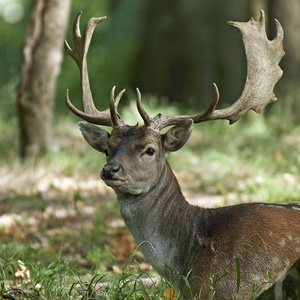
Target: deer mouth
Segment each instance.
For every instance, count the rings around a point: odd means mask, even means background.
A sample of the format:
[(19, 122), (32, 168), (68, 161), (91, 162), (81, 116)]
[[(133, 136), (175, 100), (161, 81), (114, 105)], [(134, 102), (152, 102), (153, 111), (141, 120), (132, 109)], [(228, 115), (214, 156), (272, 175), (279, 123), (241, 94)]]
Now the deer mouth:
[(113, 188), (116, 188), (124, 184), (125, 180), (124, 178), (105, 178), (101, 173), (101, 178), (105, 183), (108, 187), (109, 186)]

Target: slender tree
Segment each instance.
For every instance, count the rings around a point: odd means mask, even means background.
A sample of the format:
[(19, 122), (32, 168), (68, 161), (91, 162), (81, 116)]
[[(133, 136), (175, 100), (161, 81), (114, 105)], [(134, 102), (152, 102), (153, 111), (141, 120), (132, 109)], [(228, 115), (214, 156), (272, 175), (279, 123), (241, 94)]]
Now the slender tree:
[(253, 17), (256, 19), (258, 19), (260, 15), (260, 11), (261, 9), (266, 10), (268, 5), (267, 0), (247, 0), (247, 5), (246, 10), (247, 8), (247, 14), (249, 18), (252, 17)]
[(56, 81), (56, 79), (59, 73), (63, 55), (63, 42), (67, 25), (69, 20), (70, 0), (33, 0), (32, 14), (24, 44), (23, 51), (23, 60), (21, 74), (21, 81), (18, 87), (17, 94), (17, 103), (19, 123), (20, 141), (20, 156), (23, 158), (32, 158), (45, 152), (51, 144), (52, 134), (52, 127), (53, 109)]
[(300, 79), (300, 0), (288, 0), (284, 1), (280, 0), (270, 0), (269, 6), (270, 24), (269, 26), (274, 36), (275, 29), (274, 18), (279, 19), (285, 31), (284, 42), (284, 46), (286, 54), (281, 64), (284, 72), (283, 78), (279, 85), (280, 93), (288, 97), (292, 110), (296, 115), (298, 121), (300, 121), (300, 112), (299, 95), (300, 89), (299, 85)]

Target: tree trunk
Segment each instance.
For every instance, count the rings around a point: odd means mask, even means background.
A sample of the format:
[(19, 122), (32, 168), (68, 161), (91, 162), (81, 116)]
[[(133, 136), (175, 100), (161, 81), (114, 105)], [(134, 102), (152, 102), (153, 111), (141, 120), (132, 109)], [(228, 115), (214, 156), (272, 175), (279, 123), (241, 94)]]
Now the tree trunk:
[(51, 146), (52, 132), (53, 106), (55, 93), (56, 79), (59, 73), (63, 55), (63, 42), (69, 18), (70, 0), (34, 0), (33, 5), (33, 11), (23, 49), (23, 61), (21, 73), (21, 81), (18, 88), (17, 103), (19, 123), (20, 141), (20, 155), (23, 159), (28, 158), (32, 158), (45, 152)]
[(279, 96), (281, 95), (286, 98), (285, 105), (285, 111), (289, 105), (292, 114), (295, 114), (298, 121), (300, 121), (300, 107), (299, 96), (300, 88), (299, 84), (300, 80), (300, 11), (300, 0), (270, 0), (269, 11), (270, 19), (269, 17), (270, 22), (269, 26), (272, 33), (272, 38), (275, 34), (276, 30), (274, 20), (274, 18), (278, 19), (282, 25), (284, 30), (284, 49), (286, 54), (282, 61), (281, 66), (284, 72), (283, 78), (278, 83)]
[(260, 16), (260, 11), (262, 8), (265, 12), (267, 8), (267, 5), (266, 0), (247, 0), (247, 10), (248, 18), (254, 17), (253, 18), (256, 20), (258, 20)]

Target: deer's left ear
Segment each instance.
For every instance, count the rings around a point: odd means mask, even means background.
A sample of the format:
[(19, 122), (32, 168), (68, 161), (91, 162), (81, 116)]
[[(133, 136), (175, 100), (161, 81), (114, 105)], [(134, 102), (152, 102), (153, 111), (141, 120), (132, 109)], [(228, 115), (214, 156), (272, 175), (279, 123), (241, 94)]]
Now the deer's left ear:
[(168, 151), (176, 151), (180, 149), (187, 141), (189, 138), (192, 131), (193, 123), (192, 119), (187, 119), (178, 124), (171, 128), (162, 136), (163, 144), (164, 148)]

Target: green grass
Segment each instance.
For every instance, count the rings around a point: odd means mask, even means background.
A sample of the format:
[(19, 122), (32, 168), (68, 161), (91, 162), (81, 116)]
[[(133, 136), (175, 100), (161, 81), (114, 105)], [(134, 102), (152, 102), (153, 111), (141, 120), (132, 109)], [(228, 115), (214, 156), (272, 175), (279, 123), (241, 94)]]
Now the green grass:
[[(163, 296), (164, 289), (168, 286), (164, 280), (156, 281), (147, 273), (141, 270), (135, 261), (132, 258), (121, 274), (117, 275), (103, 274), (99, 274), (87, 276), (82, 276), (69, 262), (58, 257), (51, 262), (43, 264), (39, 262), (34, 263), (27, 261), (16, 260), (15, 254), (10, 258), (0, 259), (0, 275), (2, 280), (0, 283), (0, 299), (58, 299), (62, 300), (67, 299), (165, 299)], [(152, 283), (152, 287), (148, 287), (147, 282)]]
[[(55, 120), (53, 151), (45, 156), (36, 160), (22, 163), (18, 160), (18, 135), (16, 118), (3, 118), (0, 122), (0, 211), (0, 296), (4, 299), (127, 299), (165, 299), (163, 293), (168, 284), (162, 280), (150, 289), (146, 288), (142, 279), (157, 275), (149, 267), (141, 268), (144, 263), (144, 259), (121, 220), (115, 195), (100, 180), (99, 173), (105, 162), (104, 156), (91, 149), (81, 137), (75, 119)], [(217, 205), (226, 205), (242, 202), (278, 202), (299, 201), (300, 187), (300, 125), (287, 116), (278, 108), (274, 107), (265, 117), (251, 114), (230, 127), (225, 120), (195, 125), (191, 138), (183, 149), (170, 155), (169, 160), (187, 197), (199, 200), (200, 205), (202, 197), (210, 200), (208, 205), (214, 206), (214, 199), (222, 199)], [(133, 103), (122, 115), (134, 125), (138, 120)], [(165, 114), (178, 114), (178, 108), (165, 105), (159, 110)], [(144, 104), (151, 117), (158, 113), (157, 102), (151, 105)], [(16, 276), (16, 272), (22, 270), (20, 264), (30, 271), (30, 279)], [(1, 222), (3, 216), (9, 217), (9, 222), (4, 226)], [(127, 259), (135, 252), (134, 259)]]

